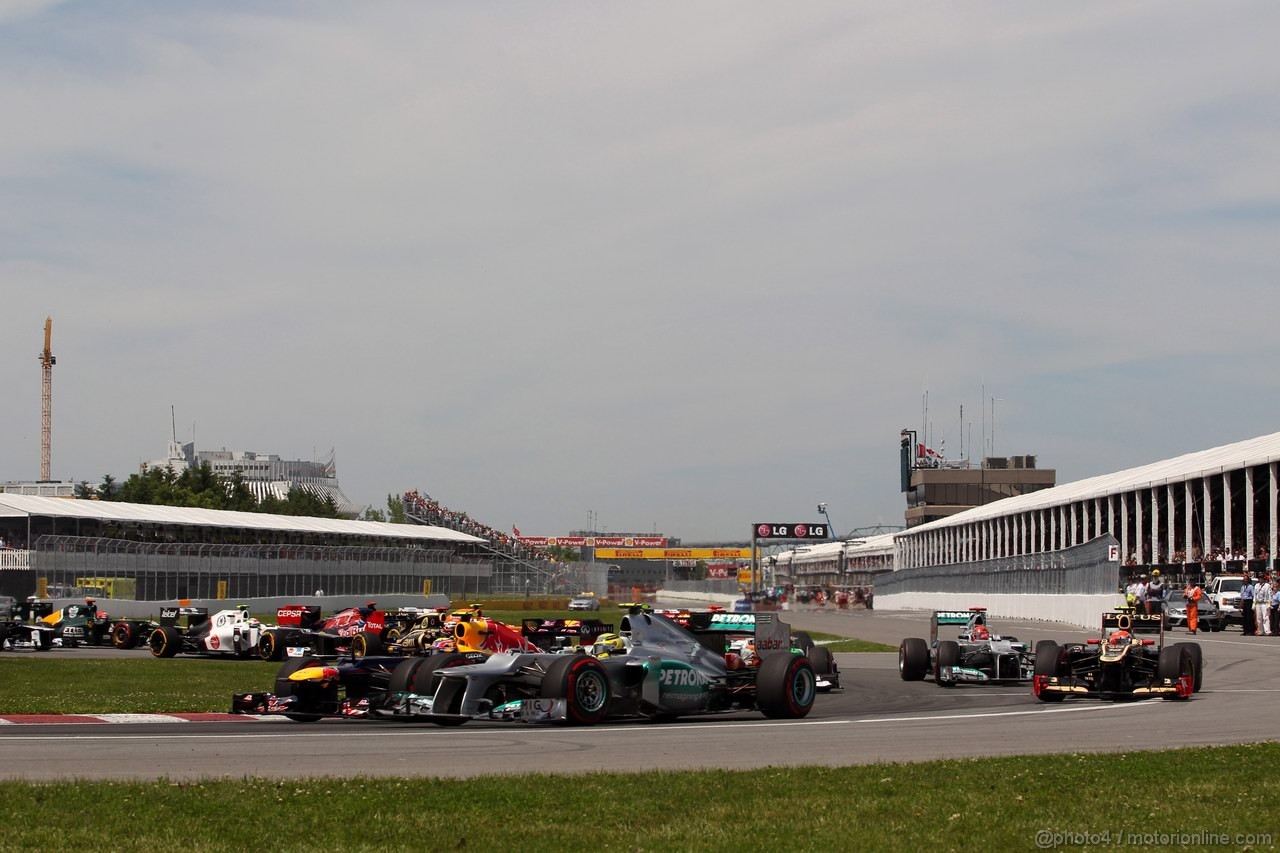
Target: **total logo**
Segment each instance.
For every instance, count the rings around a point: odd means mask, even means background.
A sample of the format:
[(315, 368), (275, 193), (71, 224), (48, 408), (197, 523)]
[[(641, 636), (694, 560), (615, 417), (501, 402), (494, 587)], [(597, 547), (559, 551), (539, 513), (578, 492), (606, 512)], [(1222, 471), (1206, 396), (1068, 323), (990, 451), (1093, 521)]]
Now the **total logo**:
[(664, 686), (701, 686), (707, 683), (705, 676), (693, 669), (663, 669), (661, 673), (660, 684)]

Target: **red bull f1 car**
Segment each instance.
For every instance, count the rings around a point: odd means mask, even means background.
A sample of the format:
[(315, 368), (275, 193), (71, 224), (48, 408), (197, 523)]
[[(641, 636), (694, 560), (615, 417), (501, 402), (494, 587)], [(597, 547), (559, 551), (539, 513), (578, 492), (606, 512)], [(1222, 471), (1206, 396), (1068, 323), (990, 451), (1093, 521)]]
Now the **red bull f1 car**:
[[(972, 608), (966, 611), (935, 611), (930, 618), (930, 636), (928, 642), (921, 638), (904, 638), (899, 649), (899, 669), (901, 678), (906, 681), (917, 681), (931, 675), (939, 687), (953, 687), (961, 683), (978, 683), (1023, 682), (1031, 680), (1034, 673), (1035, 654), (1015, 637), (991, 633), (986, 623), (985, 608)], [(957, 625), (960, 629), (956, 639), (939, 639), (939, 628)]]
[(1059, 702), (1069, 697), (1109, 699), (1115, 700), (1158, 697), (1174, 700), (1186, 700), (1201, 689), (1203, 661), (1200, 645), (1192, 642), (1165, 643), (1163, 615), (1135, 613), (1131, 607), (1103, 614), (1101, 637), (1082, 643), (1059, 644), (1048, 639), (1037, 644), (1033, 694), (1043, 702)]

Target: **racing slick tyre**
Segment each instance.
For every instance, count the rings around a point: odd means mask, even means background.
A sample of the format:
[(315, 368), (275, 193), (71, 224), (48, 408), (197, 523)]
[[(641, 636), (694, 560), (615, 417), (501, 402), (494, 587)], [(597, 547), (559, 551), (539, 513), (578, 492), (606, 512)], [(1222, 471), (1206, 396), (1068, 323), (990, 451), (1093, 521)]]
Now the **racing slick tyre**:
[(935, 683), (937, 686), (949, 688), (955, 687), (957, 682), (951, 677), (943, 678), (941, 674), (943, 668), (957, 666), (960, 662), (960, 648), (958, 642), (945, 640), (939, 642), (936, 651), (934, 674)]
[(929, 669), (929, 649), (925, 640), (918, 638), (905, 638), (899, 646), (899, 665), (900, 677), (905, 681), (919, 681), (924, 679)]
[[(459, 712), (466, 684), (464, 680), (452, 680), (441, 689), (438, 672), (442, 669), (468, 665), (473, 662), (464, 654), (454, 652), (436, 654), (423, 660), (422, 665), (413, 671), (410, 685), (411, 693), (433, 696), (432, 712), (455, 713)], [(466, 723), (466, 718), (433, 718), (427, 718), (436, 725), (447, 726), (458, 726)]]
[(792, 654), (773, 654), (764, 658), (759, 667), (757, 678), (757, 706), (766, 717), (796, 719), (805, 717), (811, 711), (816, 695), (816, 676), (808, 658)]
[[(1191, 675), (1194, 690), (1195, 669), (1192, 653), (1184, 644), (1180, 643), (1160, 649), (1157, 665), (1157, 678), (1176, 680), (1185, 675)], [(1184, 698), (1179, 696), (1166, 696), (1165, 699), (1179, 699)]]
[(388, 692), (392, 694), (411, 692), (414, 675), (417, 669), (427, 662), (428, 658), (408, 658), (398, 664), (392, 673), (388, 682)]
[(47, 651), (51, 649), (53, 644), (52, 632), (41, 631), (36, 633), (33, 639), (36, 651)]
[(383, 642), (377, 633), (365, 631), (352, 637), (351, 650), (352, 657), (358, 659), (368, 656), (375, 656), (383, 653)]
[(566, 723), (572, 725), (593, 725), (603, 721), (608, 713), (610, 701), (610, 684), (608, 674), (603, 665), (595, 658), (582, 654), (566, 656), (552, 663), (542, 681), (540, 689), (541, 698), (566, 699)]
[(1194, 669), (1193, 692), (1196, 693), (1200, 692), (1202, 682), (1203, 666), (1203, 658), (1201, 648), (1198, 643), (1190, 642), (1181, 642), (1174, 645), (1176, 647), (1183, 647), (1187, 649), (1191, 655)]
[[(808, 656), (816, 675), (834, 675), (836, 667), (832, 653), (827, 648), (814, 646)], [(820, 692), (829, 692), (834, 688), (831, 686), (818, 688)]]
[[(1035, 651), (1035, 663), (1034, 676), (1053, 676), (1059, 675), (1059, 667), (1060, 647), (1055, 641), (1045, 640), (1037, 643)], [(1044, 702), (1062, 702), (1065, 698), (1065, 694), (1057, 693), (1040, 693), (1037, 698)]]
[(154, 630), (148, 640), (148, 644), (152, 655), (158, 658), (173, 658), (181, 648), (181, 635), (173, 626), (161, 625)]
[(805, 656), (811, 656), (811, 650), (817, 647), (810, 635), (804, 631), (798, 631), (793, 636), (793, 641), (794, 647), (800, 649)]
[(111, 628), (111, 639), (112, 645), (119, 649), (131, 649), (136, 646), (139, 638), (129, 623), (119, 623)]
[(403, 633), (399, 627), (391, 627), (386, 630), (382, 636), (381, 639), (384, 644), (392, 644), (397, 643), (402, 639)]
[(258, 651), (259, 657), (265, 661), (280, 661), (284, 659), (286, 650), (286, 643), (283, 637), (279, 636), (277, 632), (263, 632), (259, 638)]
[[(275, 695), (280, 698), (297, 695), (295, 691), (295, 682), (289, 680), (289, 676), (298, 671), (323, 665), (322, 661), (306, 657), (286, 661), (277, 672), (276, 681)], [(306, 723), (319, 721), (323, 715), (318, 713), (285, 713), (285, 717), (293, 721)]]

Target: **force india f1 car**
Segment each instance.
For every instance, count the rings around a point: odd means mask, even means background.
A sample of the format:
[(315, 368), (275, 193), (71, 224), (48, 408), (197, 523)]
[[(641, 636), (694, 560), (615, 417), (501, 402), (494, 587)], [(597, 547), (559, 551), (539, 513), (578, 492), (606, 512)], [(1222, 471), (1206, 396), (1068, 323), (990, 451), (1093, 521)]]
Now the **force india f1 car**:
[(1043, 702), (1058, 702), (1069, 696), (1109, 699), (1149, 698), (1154, 696), (1183, 700), (1200, 691), (1202, 676), (1202, 653), (1198, 643), (1184, 642), (1165, 645), (1163, 618), (1160, 614), (1137, 614), (1130, 607), (1102, 614), (1102, 637), (1082, 643), (1059, 644), (1048, 640), (1037, 643), (1033, 694)]
[[(1034, 674), (1035, 655), (1015, 637), (992, 634), (986, 625), (985, 608), (972, 608), (967, 611), (935, 611), (930, 620), (930, 639), (928, 643), (919, 638), (904, 638), (899, 649), (899, 667), (901, 679), (908, 681), (922, 680), (930, 673), (939, 687), (953, 687), (960, 683), (1018, 682), (1031, 680)], [(956, 640), (938, 640), (939, 626), (963, 626)]]
[(749, 665), (728, 649), (726, 625), (686, 629), (660, 616), (635, 610), (622, 619), (619, 643), (593, 656), (583, 645), (560, 653), (542, 652), (496, 653), (478, 665), (456, 652), (411, 659), (366, 658), (329, 664), (306, 658), (288, 662), (277, 675), (275, 694), (236, 694), (231, 711), (241, 713), (278, 713), (298, 721), (312, 721), (324, 716), (381, 716), (427, 720), (442, 725), (459, 725), (472, 719), (589, 725), (618, 717), (665, 721), (685, 716), (756, 710), (775, 718), (802, 718), (812, 709), (818, 682), (808, 658), (791, 650), (790, 629), (771, 613), (755, 614), (753, 629), (758, 665)]

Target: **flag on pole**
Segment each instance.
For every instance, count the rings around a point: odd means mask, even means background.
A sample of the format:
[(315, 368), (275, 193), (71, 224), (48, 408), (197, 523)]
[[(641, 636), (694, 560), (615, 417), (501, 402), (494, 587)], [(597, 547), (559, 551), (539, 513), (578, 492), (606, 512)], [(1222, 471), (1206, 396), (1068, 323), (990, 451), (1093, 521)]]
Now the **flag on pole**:
[(517, 538), (523, 538), (518, 528), (514, 524), (512, 530), (514, 536)]

